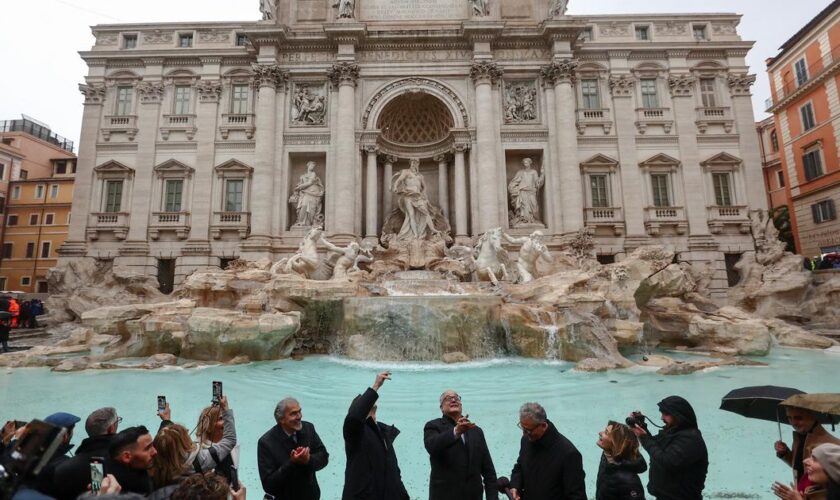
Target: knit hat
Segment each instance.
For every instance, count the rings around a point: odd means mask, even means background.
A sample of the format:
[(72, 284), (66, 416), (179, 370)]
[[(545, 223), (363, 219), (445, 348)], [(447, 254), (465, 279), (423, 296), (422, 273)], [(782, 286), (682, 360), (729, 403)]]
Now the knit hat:
[(836, 483), (840, 483), (840, 445), (834, 444), (822, 444), (812, 449), (812, 457), (823, 467), (830, 478)]

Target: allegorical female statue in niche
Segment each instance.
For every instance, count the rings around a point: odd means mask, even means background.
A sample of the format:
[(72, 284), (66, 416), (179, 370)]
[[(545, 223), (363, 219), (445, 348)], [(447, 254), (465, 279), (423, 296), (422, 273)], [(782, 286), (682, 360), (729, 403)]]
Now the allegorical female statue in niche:
[(324, 196), (325, 190), (322, 182), (315, 171), (317, 163), (310, 160), (307, 164), (307, 171), (300, 178), (299, 182), (295, 187), (291, 196), (289, 202), (296, 205), (297, 216), (296, 221), (293, 227), (299, 228), (317, 225), (322, 222), (322, 201)]
[(397, 240), (408, 239), (416, 239), (423, 240), (428, 239), (439, 232), (435, 229), (433, 212), (433, 208), (425, 193), (425, 185), (423, 177), (419, 170), (419, 160), (411, 158), (409, 168), (405, 169), (394, 175), (392, 185), (392, 192), (398, 196), (398, 205), (405, 217), (401, 228), (397, 236)]
[(516, 227), (535, 225), (543, 225), (540, 219), (538, 195), (539, 189), (543, 186), (545, 178), (543, 168), (538, 173), (533, 167), (533, 162), (531, 158), (525, 158), (521, 161), (523, 166), (509, 184), (508, 188), (512, 210), (511, 217), (511, 226)]

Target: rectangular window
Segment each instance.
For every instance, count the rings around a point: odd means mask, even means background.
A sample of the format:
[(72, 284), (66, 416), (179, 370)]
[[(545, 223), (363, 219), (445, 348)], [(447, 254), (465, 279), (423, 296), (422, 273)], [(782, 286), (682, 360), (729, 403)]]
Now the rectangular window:
[(598, 79), (585, 79), (581, 81), (581, 85), (583, 101), (583, 107), (586, 109), (601, 109), (600, 100)]
[(699, 41), (703, 41), (707, 40), (706, 25), (693, 25), (693, 35), (695, 40)]
[(164, 212), (181, 212), (182, 199), (183, 180), (179, 179), (171, 179), (165, 181)]
[(59, 189), (59, 185), (55, 184), (54, 184), (50, 186), (50, 199), (54, 199), (58, 197)]
[(16, 200), (20, 199), (21, 191), (21, 187), (19, 186), (14, 186), (12, 192), (12, 200)]
[(642, 99), (642, 108), (659, 108), (657, 85), (657, 80), (652, 78), (647, 78), (645, 79), (641, 79), (640, 83)]
[(55, 215), (51, 213), (47, 213), (49, 214), (45, 214), (44, 224), (47, 225), (53, 225), (54, 223)]
[(118, 181), (107, 181), (105, 185), (104, 212), (113, 213), (120, 212), (121, 208), (121, 202), (123, 187), (123, 180)]
[(3, 246), (3, 258), (7, 259), (12, 258), (13, 254), (13, 243), (4, 243)]
[(248, 85), (244, 84), (236, 84), (232, 86), (231, 111), (232, 114), (246, 114), (248, 111)]
[(238, 46), (243, 47), (247, 45), (247, 40), (248, 40), (246, 35), (237, 32), (236, 37), (236, 46)]
[(21, 169), (19, 172), (19, 178), (20, 180), (24, 180), (28, 179), (28, 171), (24, 169)]
[(6, 199), (4, 195), (0, 194), (0, 214), (4, 214), (5, 212), (6, 203)]
[(185, 33), (183, 34), (179, 34), (179, 47), (184, 48), (188, 48), (193, 46), (193, 33)]
[(812, 103), (809, 102), (800, 108), (800, 112), (802, 124), (803, 131), (808, 131), (812, 129), (816, 126), (816, 122), (813, 108)]
[(240, 178), (239, 180), (230, 180), (226, 181), (225, 212), (241, 212), (243, 205), (243, 190), (244, 182)]
[(128, 49), (132, 49), (136, 48), (137, 44), (137, 34), (124, 34), (123, 37), (123, 48)]
[(26, 249), (26, 258), (34, 258), (35, 254), (35, 242), (27, 242)]
[(836, 219), (836, 214), (835, 205), (833, 200), (826, 200), (811, 206), (812, 210), (813, 219), (815, 223), (820, 223)]
[(129, 86), (122, 86), (117, 89), (116, 115), (129, 115), (132, 110), (133, 88)]
[(36, 186), (35, 193), (35, 197), (36, 199), (40, 199), (44, 197), (45, 186), (41, 184), (40, 184)]
[(31, 282), (31, 277), (27, 276), (24, 276), (20, 278), (20, 282), (21, 286), (30, 286)]
[(732, 201), (730, 183), (730, 173), (712, 173), (713, 181), (713, 185), (715, 196), (715, 201), (717, 206), (732, 206)]
[(37, 226), (39, 223), (39, 214), (30, 214), (29, 225), (33, 226)]
[(13, 214), (9, 214), (8, 217), (7, 222), (7, 226), (16, 226), (18, 223), (18, 215)]
[(0, 164), (0, 180), (4, 180), (5, 174), (5, 164), (1, 163)]
[(189, 114), (190, 110), (191, 86), (175, 86), (174, 107), (174, 114), (179, 115)]
[(778, 170), (777, 173), (778, 187), (780, 188), (784, 188), (785, 186), (785, 181), (784, 174), (782, 170)]
[(7, 281), (7, 278), (5, 277), (0, 277), (0, 290), (5, 290), (7, 289), (6, 285)]
[(796, 76), (797, 86), (800, 86), (807, 82), (809, 78), (808, 72), (806, 64), (806, 59), (802, 58), (795, 62), (795, 72)]
[(668, 174), (651, 174), (653, 202), (655, 207), (670, 207), (671, 203), (669, 193), (669, 178)]
[(609, 207), (608, 184), (607, 186), (608, 176), (606, 175), (591, 175), (590, 177), (591, 195), (592, 199), (591, 203), (593, 208), (600, 208)]
[(774, 130), (773, 130), (770, 135), (771, 145), (772, 152), (778, 152), (779, 150), (778, 133)]
[(581, 40), (585, 42), (592, 41), (593, 39), (593, 29), (590, 27), (586, 27), (581, 33)]
[(50, 241), (49, 241), (42, 242), (40, 257), (45, 259), (50, 257), (51, 247), (51, 243)]
[(36, 282), (36, 284), (37, 288), (36, 293), (47, 294), (49, 289), (47, 281), (40, 280)]
[(644, 41), (650, 40), (649, 33), (649, 28), (646, 26), (635, 26), (635, 35), (637, 40)]
[(60, 162), (56, 162), (55, 173), (58, 174), (65, 174), (67, 170), (67, 163), (66, 161), (62, 161)]
[(823, 175), (822, 160), (819, 149), (813, 149), (803, 154), (803, 163), (805, 175), (807, 182)]
[(715, 78), (700, 78), (700, 87), (702, 103), (703, 107), (710, 108), (717, 107)]

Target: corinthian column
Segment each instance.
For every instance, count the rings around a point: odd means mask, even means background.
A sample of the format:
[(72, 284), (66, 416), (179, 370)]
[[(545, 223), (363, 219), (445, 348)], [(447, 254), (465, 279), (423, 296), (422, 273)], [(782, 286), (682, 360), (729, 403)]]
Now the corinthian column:
[(252, 189), (250, 198), (251, 224), (251, 234), (249, 238), (254, 243), (270, 245), (272, 221), (272, 214), (276, 209), (276, 202), (273, 190), (276, 158), (275, 159), (277, 130), (276, 109), (277, 91), (284, 92), (286, 75), (276, 64), (254, 64), (252, 68), (255, 74), (255, 83), (258, 87), (258, 101), (256, 111), (255, 156), (256, 156)]
[(366, 238), (376, 240), (378, 231), (378, 190), (377, 182), (378, 178), (377, 163), (377, 156), (378, 148), (374, 145), (368, 145), (364, 149), (367, 156), (366, 179), (366, 230), (365, 234)]
[(357, 154), (354, 146), (355, 142), (355, 88), (359, 73), (359, 68), (357, 64), (350, 62), (335, 63), (329, 71), (328, 75), (334, 86), (338, 87), (338, 103), (336, 133), (335, 137), (336, 145), (335, 152), (336, 156), (330, 163), (335, 170), (333, 178), (336, 186), (331, 189), (335, 196), (335, 211), (327, 229), (331, 232), (356, 236), (356, 194), (357, 190), (356, 165)]
[(473, 63), (470, 74), (475, 86), (476, 114), (477, 183), (478, 218), (475, 230), (480, 233), (501, 225), (499, 218), (499, 178), (497, 174), (499, 167), (497, 155), (498, 138), (496, 136), (496, 119), (494, 112), (492, 88), (499, 80), (504, 72), (494, 62), (483, 61)]
[(449, 218), (448, 166), (447, 158), (446, 155), (437, 155), (434, 159), (438, 164), (438, 203), (447, 219)]
[(618, 199), (619, 193), (613, 193), (612, 206), (617, 206), (620, 202), (623, 212), (627, 235), (631, 237), (644, 237), (644, 200), (640, 193), (645, 193), (644, 177), (640, 171), (638, 165), (635, 136), (636, 136), (635, 113), (633, 102), (635, 79), (632, 75), (613, 75), (608, 82), (613, 99), (613, 111), (618, 140), (619, 160), (621, 167), (619, 171), (622, 189), (622, 199)]
[(582, 182), (579, 170), (577, 148), (577, 134), (574, 117), (575, 113), (575, 97), (574, 93), (575, 73), (578, 62), (572, 58), (553, 62), (542, 70), (543, 79), (554, 85), (555, 114), (557, 137), (557, 161), (555, 167), (560, 173), (555, 177), (559, 182), (559, 186), (555, 186), (556, 192), (560, 194), (563, 220), (562, 230), (567, 233), (579, 230), (583, 227), (583, 213)]
[(466, 179), (465, 152), (468, 148), (468, 144), (460, 144), (456, 143), (453, 148), (454, 158), (454, 179), (455, 189), (454, 196), (455, 204), (454, 208), (455, 214), (455, 231), (456, 237), (464, 239), (468, 237), (467, 219), (467, 203), (468, 193)]

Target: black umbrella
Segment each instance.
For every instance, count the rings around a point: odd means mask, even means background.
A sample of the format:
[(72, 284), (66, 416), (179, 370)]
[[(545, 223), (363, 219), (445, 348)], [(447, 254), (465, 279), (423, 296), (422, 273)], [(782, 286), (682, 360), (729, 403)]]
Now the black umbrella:
[(779, 403), (796, 394), (805, 394), (804, 392), (793, 388), (774, 386), (753, 386), (733, 390), (722, 398), (720, 409), (733, 412), (746, 417), (776, 422), (779, 424), (779, 434), (781, 439), (781, 418), (779, 414)]

